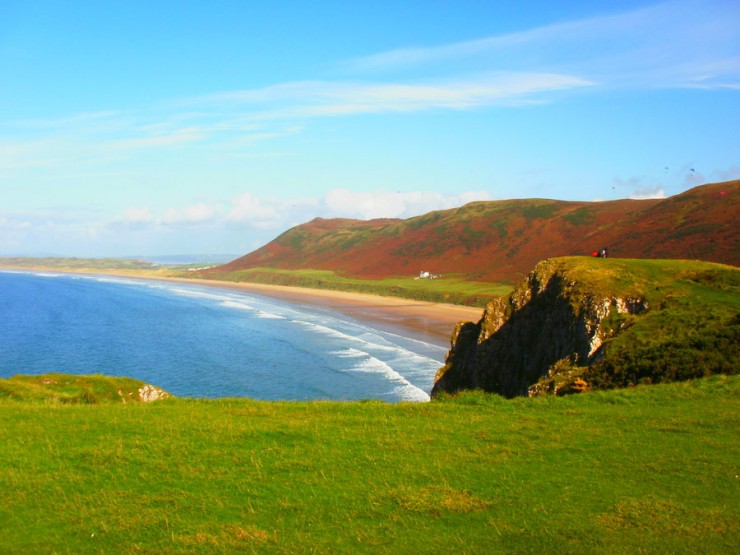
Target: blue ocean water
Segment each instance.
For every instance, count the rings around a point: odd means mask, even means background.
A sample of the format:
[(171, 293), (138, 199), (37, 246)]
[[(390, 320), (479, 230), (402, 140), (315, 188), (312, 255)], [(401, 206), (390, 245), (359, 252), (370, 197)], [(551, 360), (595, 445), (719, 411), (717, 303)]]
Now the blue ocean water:
[(179, 397), (245, 397), (268, 400), (297, 400), (318, 399), (341, 400), (377, 399), (391, 402), (428, 400), (436, 370), (441, 366), (445, 348), (377, 328), (322, 308), (287, 303), (238, 291), (185, 284), (106, 277), (40, 273), (0, 272), (0, 377), (53, 372), (126, 376), (157, 385)]

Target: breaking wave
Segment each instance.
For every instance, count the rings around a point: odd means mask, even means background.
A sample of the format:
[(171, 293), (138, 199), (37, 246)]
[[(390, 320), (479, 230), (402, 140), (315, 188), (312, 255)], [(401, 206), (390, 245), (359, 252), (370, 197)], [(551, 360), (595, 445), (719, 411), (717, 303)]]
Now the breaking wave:
[(377, 328), (322, 307), (299, 305), (254, 294), (215, 287), (104, 276), (84, 276), (42, 272), (32, 273), (0, 273), (0, 302), (4, 303), (6, 326), (0, 332), (0, 343), (9, 347), (0, 352), (0, 376), (27, 373), (61, 372), (124, 375), (154, 383), (178, 396), (209, 397), (240, 396), (273, 400), (331, 399), (339, 400), (374, 399), (389, 401), (428, 401), (435, 373), (441, 365), (445, 349), (416, 338)]

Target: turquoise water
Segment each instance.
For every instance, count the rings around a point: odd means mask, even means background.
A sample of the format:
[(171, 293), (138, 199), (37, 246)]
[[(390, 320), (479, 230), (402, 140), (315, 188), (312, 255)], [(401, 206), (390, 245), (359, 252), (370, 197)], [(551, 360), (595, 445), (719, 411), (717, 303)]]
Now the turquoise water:
[(428, 400), (436, 370), (442, 365), (445, 348), (371, 326), (329, 310), (282, 302), (266, 297), (224, 289), (176, 283), (141, 281), (131, 279), (42, 273), (0, 272), (0, 377), (53, 372), (126, 376), (152, 383), (178, 396), (201, 397), (246, 397), (269, 400), (296, 400), (319, 399), (342, 400), (377, 399), (391, 402)]

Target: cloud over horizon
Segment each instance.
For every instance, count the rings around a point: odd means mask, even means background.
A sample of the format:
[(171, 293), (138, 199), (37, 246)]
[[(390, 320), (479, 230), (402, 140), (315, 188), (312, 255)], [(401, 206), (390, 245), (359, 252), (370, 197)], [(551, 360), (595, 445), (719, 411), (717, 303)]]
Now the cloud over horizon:
[[(224, 10), (205, 7), (201, 16), (213, 22), (194, 37), (189, 31), (201, 22), (183, 12), (183, 35), (161, 25), (179, 11), (169, 4), (143, 20), (101, 4), (110, 29), (97, 25), (87, 9), (49, 5), (47, 27), (38, 30), (32, 10), (19, 1), (17, 11), (29, 19), (17, 35), (35, 37), (36, 65), (9, 59), (0, 48), (0, 65), (6, 68), (0, 122), (0, 250), (65, 248), (65, 252), (171, 252), (185, 249), (231, 251), (269, 239), (290, 227), (316, 218), (404, 218), (477, 200), (544, 197), (571, 200), (665, 197), (700, 183), (737, 177), (737, 135), (732, 124), (740, 88), (740, 3), (733, 0), (680, 0), (631, 2), (631, 8), (577, 4), (561, 10), (543, 2), (540, 11), (507, 4), (470, 2), (399, 9), (391, 3), (381, 19), (317, 5), (299, 19), (268, 3), (246, 9), (235, 3), (234, 14), (257, 13), (278, 24), (261, 33), (239, 33)], [(162, 34), (138, 33), (148, 48), (129, 48), (133, 32), (154, 28)], [(181, 37), (193, 37), (186, 57)], [(347, 33), (331, 33), (338, 23)], [(328, 23), (328, 12), (341, 19)], [(688, 174), (687, 161), (697, 170)], [(77, 41), (67, 40), (75, 29)]]
[(305, 223), (317, 217), (328, 218), (345, 218), (365, 220), (379, 218), (409, 218), (436, 210), (449, 209), (477, 200), (491, 200), (487, 191), (466, 191), (451, 195), (421, 191), (403, 192), (383, 191), (359, 191), (343, 188), (331, 189), (321, 198), (288, 199), (274, 196), (259, 196), (247, 191), (226, 202), (207, 202), (155, 211), (144, 205), (129, 207), (109, 221), (109, 226), (116, 228), (124, 227), (134, 230), (162, 228), (199, 227), (233, 227), (277, 233), (293, 226)]

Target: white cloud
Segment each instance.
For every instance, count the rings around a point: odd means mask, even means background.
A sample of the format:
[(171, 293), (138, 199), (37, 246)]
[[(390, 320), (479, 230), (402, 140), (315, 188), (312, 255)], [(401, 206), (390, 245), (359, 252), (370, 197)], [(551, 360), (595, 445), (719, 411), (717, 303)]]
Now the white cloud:
[(30, 229), (33, 225), (30, 221), (20, 218), (15, 215), (6, 215), (0, 214), (0, 229), (4, 233), (12, 233), (24, 231)]
[[(564, 22), (519, 32), (454, 43), (376, 53), (344, 64), (344, 78), (333, 80), (311, 80), (279, 83), (259, 88), (223, 92), (132, 109), (74, 114), (53, 119), (0, 122), (0, 171), (66, 164), (75, 168), (105, 163), (112, 158), (126, 158), (150, 150), (198, 148), (220, 149), (246, 156), (258, 144), (302, 133), (304, 120), (365, 114), (410, 113), (432, 110), (472, 110), (490, 106), (534, 104), (553, 101), (555, 94), (567, 91), (595, 92), (607, 87), (676, 87), (737, 90), (740, 86), (739, 2), (677, 0), (612, 15)], [(347, 79), (348, 72), (371, 74), (376, 78), (364, 81)]]
[(497, 72), (469, 76), (409, 83), (399, 82), (349, 82), (315, 81), (287, 83), (261, 89), (228, 92), (193, 100), (200, 103), (234, 107), (252, 106), (252, 116), (257, 120), (335, 116), (368, 113), (409, 112), (433, 109), (447, 109), (460, 110), (512, 102), (536, 94), (588, 86), (593, 83), (575, 76), (540, 72)]
[(226, 218), (228, 222), (240, 224), (258, 228), (271, 228), (279, 224), (283, 220), (279, 206), (285, 202), (278, 199), (263, 199), (250, 192), (246, 192), (234, 198)]
[(64, 161), (67, 157), (66, 153), (69, 149), (69, 145), (50, 137), (23, 140), (15, 138), (9, 138), (4, 140), (0, 136), (0, 171), (7, 171), (18, 170), (36, 167), (42, 167), (54, 165)]
[(335, 189), (328, 192), (323, 201), (325, 217), (344, 217), (360, 219), (389, 218), (407, 218), (437, 210), (453, 208), (474, 200), (490, 200), (490, 195), (484, 191), (469, 191), (454, 195), (446, 195), (429, 192), (357, 191), (353, 191), (346, 189)]
[(115, 139), (108, 142), (105, 146), (106, 148), (114, 151), (147, 149), (155, 147), (165, 147), (202, 140), (206, 136), (204, 132), (196, 127), (191, 127), (182, 129), (175, 130), (166, 134), (146, 135), (131, 138)]
[(738, 29), (740, 18), (740, 3), (729, 1), (676, 0), (611, 15), (559, 23), (519, 32), (448, 44), (388, 51), (349, 61), (342, 66), (347, 71), (358, 73), (424, 70), (428, 73), (471, 67), (492, 71), (553, 72), (578, 76), (584, 80), (601, 82), (604, 86), (737, 88), (740, 83), (740, 59)]
[(166, 210), (161, 221), (163, 224), (171, 226), (201, 226), (211, 224), (217, 221), (223, 214), (223, 210), (220, 205), (204, 203), (200, 203), (179, 209), (171, 208)]
[[(656, 199), (666, 198), (666, 194), (664, 186), (660, 184), (646, 183), (646, 179), (634, 176), (626, 179), (616, 178), (612, 181), (612, 189), (628, 190), (627, 198), (635, 200)], [(602, 199), (593, 199), (597, 201)]]
[(32, 227), (32, 223), (25, 221), (16, 219), (11, 215), (7, 216), (0, 214), (0, 254), (10, 255), (17, 254), (15, 251), (23, 246), (28, 234)]
[(97, 232), (100, 228), (99, 215), (92, 209), (83, 210), (67, 206), (58, 206), (30, 211), (8, 212), (0, 214), (0, 254), (14, 254), (32, 256), (45, 256), (59, 253), (66, 243), (78, 245), (97, 238)]
[(484, 191), (468, 191), (453, 195), (428, 192), (354, 191), (339, 188), (328, 191), (322, 198), (307, 197), (296, 199), (289, 199), (272, 196), (259, 196), (247, 190), (227, 203), (207, 201), (183, 207), (171, 207), (156, 213), (146, 206), (136, 206), (128, 208), (105, 224), (107, 228), (115, 230), (162, 232), (181, 231), (195, 227), (213, 230), (229, 228), (277, 235), (288, 228), (307, 222), (317, 217), (332, 218), (340, 217), (364, 220), (378, 218), (407, 218), (437, 210), (456, 207), (475, 200), (490, 200), (490, 195)]
[(119, 215), (110, 222), (111, 227), (132, 230), (140, 230), (152, 228), (157, 224), (157, 220), (152, 216), (150, 209), (146, 206), (140, 206), (136, 207), (130, 207), (126, 209)]
[(664, 189), (660, 186), (654, 187), (639, 187), (629, 194), (628, 198), (635, 200), (658, 199), (662, 199), (666, 198), (666, 194)]

